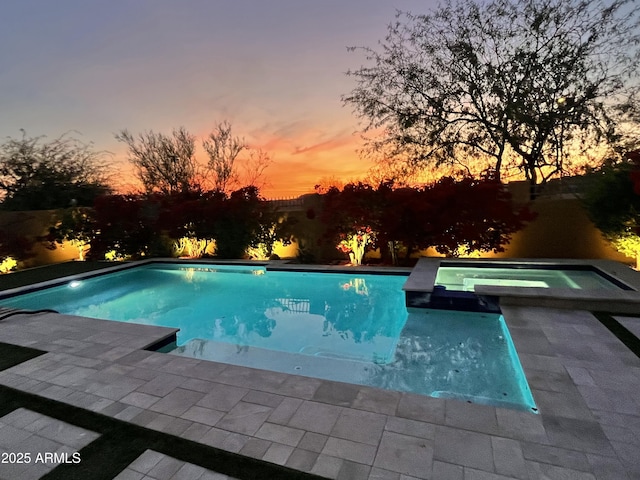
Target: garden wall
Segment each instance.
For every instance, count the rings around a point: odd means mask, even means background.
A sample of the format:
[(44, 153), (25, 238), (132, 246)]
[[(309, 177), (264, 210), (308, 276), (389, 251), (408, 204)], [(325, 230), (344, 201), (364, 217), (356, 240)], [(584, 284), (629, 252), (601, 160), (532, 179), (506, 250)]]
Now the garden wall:
[[(538, 214), (536, 219), (519, 232), (513, 235), (511, 242), (505, 246), (505, 252), (483, 254), (482, 258), (566, 258), (589, 259), (610, 259), (635, 266), (635, 260), (619, 253), (605, 240), (588, 216), (579, 199), (574, 194), (561, 194), (552, 196), (538, 198), (529, 207)], [(291, 212), (297, 218), (301, 218), (300, 234), (307, 232), (308, 243), (312, 246), (322, 235), (321, 224), (317, 219), (311, 220), (304, 218), (304, 212)], [(526, 203), (528, 196), (528, 185), (523, 182), (515, 182), (509, 185), (515, 204)], [(330, 245), (325, 245), (322, 251), (318, 250), (318, 254), (331, 259), (347, 258)], [(301, 210), (314, 209), (319, 212), (319, 204), (314, 196), (308, 196)], [(419, 256), (442, 256), (431, 248), (420, 252)], [(374, 251), (367, 256), (373, 258), (380, 257)]]
[(635, 265), (635, 260), (619, 253), (605, 240), (600, 232), (593, 224), (582, 206), (581, 201), (573, 196), (562, 197), (540, 198), (534, 201), (531, 209), (538, 213), (537, 218), (522, 230), (514, 235), (510, 244), (506, 246), (505, 251), (492, 256), (503, 258), (550, 258), (609, 259)]
[[(554, 197), (539, 198), (532, 205), (532, 209), (538, 213), (536, 220), (514, 235), (510, 244), (505, 247), (505, 252), (482, 255), (487, 258), (587, 258), (610, 259), (633, 265), (635, 261), (619, 253), (606, 242), (590, 220), (576, 196), (559, 195)], [(294, 228), (295, 236), (304, 240), (300, 246), (297, 242), (285, 247), (277, 246), (274, 252), (283, 258), (299, 257), (307, 262), (346, 259), (334, 246), (322, 241), (322, 224), (317, 217), (320, 207), (318, 195), (309, 195), (290, 205), (279, 205), (279, 210), (288, 217), (297, 219)], [(0, 211), (0, 230), (13, 235), (23, 235), (33, 242), (32, 257), (23, 262), (23, 268), (78, 259), (77, 249), (69, 245), (52, 250), (48, 249), (45, 243), (36, 241), (37, 237), (46, 235), (55, 215), (54, 211), (6, 212)], [(439, 256), (432, 248), (422, 252), (421, 255)]]
[(25, 236), (28, 241), (32, 243), (31, 255), (21, 263), (21, 268), (37, 266), (68, 261), (77, 259), (78, 255), (77, 249), (68, 244), (63, 248), (59, 247), (54, 250), (47, 248), (47, 243), (42, 241), (38, 241), (38, 237), (43, 237), (47, 235), (50, 227), (54, 224), (56, 215), (56, 210), (39, 210), (37, 211), (0, 211), (0, 232), (4, 232), (4, 235), (12, 235), (16, 237)]

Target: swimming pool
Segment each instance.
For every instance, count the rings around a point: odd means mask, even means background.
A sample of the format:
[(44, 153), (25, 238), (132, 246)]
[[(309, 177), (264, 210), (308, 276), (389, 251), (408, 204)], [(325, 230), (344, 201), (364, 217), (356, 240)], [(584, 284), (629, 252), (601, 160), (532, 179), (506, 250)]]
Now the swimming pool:
[(0, 297), (0, 306), (31, 309), (51, 308), (63, 313), (103, 319), (180, 328), (176, 344), (169, 353), (307, 376), (441, 397), (458, 398), (475, 402), (529, 410), (535, 406), (503, 318), (498, 314), (407, 310), (402, 288), (407, 276), (362, 274), (269, 271), (263, 267), (201, 264), (151, 263), (7, 298)]

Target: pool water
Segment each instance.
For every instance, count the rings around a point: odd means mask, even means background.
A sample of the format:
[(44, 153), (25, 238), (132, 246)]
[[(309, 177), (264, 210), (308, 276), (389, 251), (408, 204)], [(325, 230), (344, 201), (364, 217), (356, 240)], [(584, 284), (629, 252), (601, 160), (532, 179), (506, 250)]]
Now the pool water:
[(621, 289), (617, 285), (611, 282), (601, 275), (594, 271), (581, 269), (557, 269), (523, 268), (477, 267), (459, 266), (440, 266), (436, 276), (435, 285), (445, 286), (448, 290), (467, 291), (474, 291), (476, 285), (486, 285), (512, 287), (567, 288), (576, 289)]
[(365, 275), (361, 274), (267, 271), (262, 267), (240, 266), (194, 265), (153, 263), (0, 300), (1, 306), (30, 309), (51, 308), (63, 313), (102, 319), (179, 328), (176, 345), (169, 353), (277, 371), (440, 397), (452, 397), (476, 402), (528, 410), (535, 406), (503, 318), (499, 315), (417, 309), (407, 311), (402, 287), (407, 277), (400, 275)]

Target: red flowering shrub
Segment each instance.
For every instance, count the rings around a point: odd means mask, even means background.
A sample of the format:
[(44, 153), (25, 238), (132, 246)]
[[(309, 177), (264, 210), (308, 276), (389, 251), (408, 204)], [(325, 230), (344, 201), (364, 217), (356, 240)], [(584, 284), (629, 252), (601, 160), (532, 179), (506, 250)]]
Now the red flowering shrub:
[(512, 234), (520, 229), (536, 216), (526, 207), (515, 209), (511, 201), (511, 195), (499, 181), (465, 178), (457, 182), (448, 176), (431, 185), (419, 188), (402, 188), (394, 189), (391, 183), (383, 183), (377, 189), (362, 183), (346, 185), (342, 191), (334, 187), (329, 189), (323, 196), (323, 208), (319, 218), (327, 225), (326, 237), (337, 244), (340, 251), (357, 257), (360, 253), (376, 246), (387, 247), (394, 251), (403, 246), (407, 258), (414, 252), (431, 247), (448, 256), (455, 256), (473, 251), (503, 251)]

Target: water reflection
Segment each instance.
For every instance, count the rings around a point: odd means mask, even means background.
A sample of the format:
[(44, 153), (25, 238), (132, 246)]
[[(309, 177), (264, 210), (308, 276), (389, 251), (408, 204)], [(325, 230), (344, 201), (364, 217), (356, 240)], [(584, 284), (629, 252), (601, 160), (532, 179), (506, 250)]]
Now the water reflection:
[(53, 308), (61, 312), (97, 318), (179, 328), (178, 343), (183, 344), (196, 339), (213, 340), (234, 345), (239, 353), (255, 347), (319, 356), (339, 357), (384, 363), (392, 360), (396, 341), (407, 317), (402, 286), (407, 277), (392, 276), (275, 272), (256, 274), (253, 267), (198, 268), (169, 265), (151, 265), (83, 281), (82, 289), (54, 288), (11, 299), (15, 307), (30, 308), (30, 302), (35, 302), (39, 308)]
[[(384, 363), (392, 360), (396, 342), (407, 315), (401, 288), (404, 278), (376, 276), (372, 279), (338, 274), (334, 275), (306, 274), (296, 275), (280, 272), (270, 272), (266, 275), (230, 275), (206, 276), (196, 270), (182, 271), (182, 283), (171, 283), (172, 295), (158, 298), (155, 308), (147, 317), (159, 320), (154, 324), (168, 324), (179, 327), (178, 343), (183, 344), (199, 339), (228, 343), (234, 345), (238, 355), (254, 347), (317, 356), (326, 356)], [(166, 287), (155, 284), (152, 291), (145, 292), (145, 297), (151, 297)], [(185, 316), (184, 299), (189, 296), (191, 313)], [(182, 289), (184, 294), (176, 295)]]

